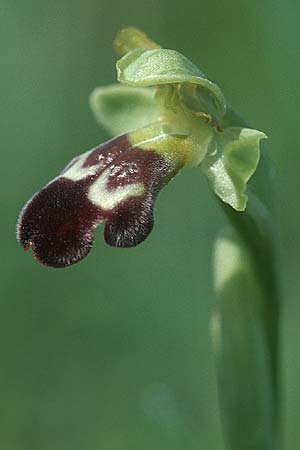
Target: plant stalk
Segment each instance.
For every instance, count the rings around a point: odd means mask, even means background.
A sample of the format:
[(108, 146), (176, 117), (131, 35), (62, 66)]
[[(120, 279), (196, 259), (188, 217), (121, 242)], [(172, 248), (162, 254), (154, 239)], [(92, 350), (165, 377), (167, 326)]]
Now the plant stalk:
[[(216, 242), (214, 271), (217, 301), (212, 323), (213, 340), (217, 366), (217, 378), (221, 413), (226, 444), (229, 450), (279, 450), (279, 421), (278, 344), (280, 304), (276, 262), (275, 235), (272, 218), (267, 205), (267, 197), (271, 187), (269, 164), (263, 154), (261, 161), (248, 190), (248, 203), (245, 212), (237, 212), (223, 202), (219, 201), (232, 227), (231, 232), (225, 232)], [(226, 126), (245, 126), (244, 122), (230, 108), (225, 118)]]

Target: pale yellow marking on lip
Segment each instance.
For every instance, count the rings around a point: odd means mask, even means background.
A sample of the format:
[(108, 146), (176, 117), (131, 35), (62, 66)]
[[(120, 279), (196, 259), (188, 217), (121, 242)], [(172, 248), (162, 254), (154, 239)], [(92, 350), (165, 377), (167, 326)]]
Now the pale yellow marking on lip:
[(90, 188), (88, 194), (88, 199), (95, 205), (99, 207), (104, 210), (109, 210), (113, 209), (121, 203), (131, 197), (140, 196), (143, 194), (145, 189), (143, 183), (135, 183), (122, 186), (116, 188), (111, 190), (107, 190), (107, 185), (110, 173), (110, 168), (108, 168), (97, 178)]
[[(88, 194), (88, 198), (94, 205), (99, 207), (104, 210), (109, 210), (114, 209), (117, 205), (131, 197), (143, 195), (145, 189), (143, 183), (134, 183), (108, 190), (107, 187), (108, 179), (111, 173), (111, 168), (107, 168), (93, 183), (89, 189)], [(85, 161), (93, 150), (92, 150), (80, 156), (76, 162), (68, 169), (59, 176), (74, 181), (79, 181), (89, 176), (96, 175), (103, 164), (102, 160), (93, 166), (83, 167)]]
[(63, 172), (61, 176), (65, 178), (69, 179), (73, 181), (79, 181), (87, 177), (88, 176), (95, 175), (101, 166), (101, 164), (93, 165), (94, 166), (83, 167), (83, 165), (89, 155), (93, 150), (87, 152), (80, 156), (76, 162), (68, 169), (64, 172)]

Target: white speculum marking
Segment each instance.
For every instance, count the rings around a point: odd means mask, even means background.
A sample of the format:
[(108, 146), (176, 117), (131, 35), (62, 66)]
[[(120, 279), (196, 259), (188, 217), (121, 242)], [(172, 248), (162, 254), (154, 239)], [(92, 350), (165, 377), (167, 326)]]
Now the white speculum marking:
[(87, 152), (80, 156), (76, 162), (68, 169), (64, 172), (62, 174), (63, 177), (69, 179), (73, 181), (79, 181), (91, 175), (95, 175), (101, 166), (101, 164), (93, 165), (94, 166), (83, 167), (84, 162), (93, 150)]
[[(141, 196), (144, 192), (144, 187), (143, 183), (134, 183), (118, 187), (112, 190), (108, 190), (107, 187), (108, 180), (111, 173), (111, 168), (107, 168), (94, 182), (89, 189), (88, 194), (88, 199), (96, 206), (104, 210), (112, 210), (122, 202), (133, 196)], [(92, 166), (83, 167), (84, 162), (92, 151), (89, 151), (79, 157), (77, 161), (68, 169), (62, 173), (62, 177), (75, 181), (79, 181), (89, 176), (96, 174), (103, 164), (103, 162)]]
[(95, 181), (90, 188), (88, 193), (88, 197), (91, 202), (95, 205), (105, 210), (109, 210), (113, 209), (121, 203), (131, 197), (136, 196), (141, 196), (144, 192), (144, 185), (141, 183), (136, 183), (130, 184), (123, 186), (118, 187), (113, 190), (108, 190), (107, 185), (110, 173), (110, 169), (108, 167)]

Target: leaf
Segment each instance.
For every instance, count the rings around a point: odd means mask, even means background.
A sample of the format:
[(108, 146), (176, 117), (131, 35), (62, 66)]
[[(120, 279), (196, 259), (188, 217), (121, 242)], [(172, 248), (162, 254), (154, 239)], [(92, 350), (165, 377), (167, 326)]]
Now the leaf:
[(223, 426), (228, 447), (232, 450), (250, 450), (257, 449), (272, 450), (276, 448), (275, 419), (276, 415), (275, 404), (272, 389), (272, 369), (269, 356), (262, 309), (263, 295), (251, 257), (246, 247), (233, 230), (226, 230), (216, 241), (214, 256), (214, 273), (217, 302), (211, 325), (214, 351), (216, 359), (218, 388)]
[(260, 140), (267, 137), (264, 133), (253, 129), (235, 127), (226, 128), (222, 133), (217, 133), (216, 137), (214, 150), (205, 159), (202, 166), (216, 195), (235, 209), (239, 211), (245, 210), (247, 201), (247, 195), (245, 194), (246, 184), (255, 171), (259, 162), (260, 152), (259, 144)]
[(89, 101), (90, 106), (99, 125), (103, 127), (113, 136), (121, 134), (130, 130), (143, 127), (154, 121), (158, 121), (159, 114), (154, 101), (154, 90), (150, 88), (134, 88), (115, 84), (105, 87), (97, 88), (91, 93)]
[(117, 62), (118, 81), (129, 86), (151, 86), (163, 84), (182, 83), (189, 83), (201, 86), (211, 93), (215, 100), (217, 107), (218, 115), (224, 115), (226, 108), (225, 99), (219, 87), (207, 79), (203, 73), (190, 61), (183, 55), (176, 51), (167, 49), (154, 49), (150, 50), (136, 49), (127, 54)]

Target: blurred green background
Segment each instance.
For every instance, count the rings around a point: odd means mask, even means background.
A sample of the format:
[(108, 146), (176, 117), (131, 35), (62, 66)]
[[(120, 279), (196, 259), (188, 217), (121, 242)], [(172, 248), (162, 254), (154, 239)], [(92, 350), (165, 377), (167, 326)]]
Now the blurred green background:
[(102, 230), (98, 230), (93, 251), (84, 262), (64, 270), (46, 269), (24, 253), (15, 238), (15, 224), (20, 209), (32, 194), (57, 174), (72, 157), (96, 145), (108, 136), (96, 126), (86, 99), (93, 88), (115, 80), (115, 55), (111, 47), (116, 31), (127, 25), (138, 25), (163, 46), (181, 51), (222, 87), (227, 99), (254, 126), (267, 132), (270, 140), (264, 145), (273, 162), (275, 175), (274, 196), (279, 231), (280, 273), (283, 291), (282, 326), (282, 372), (284, 449), (292, 450), (300, 447), (300, 306), (299, 297), (300, 229), (299, 198), (300, 130), (299, 126), (300, 70), (300, 4), (297, 0), (275, 1), (218, 0), (154, 1), (63, 0), (50, 2), (45, 0), (0, 0), (1, 88), (0, 123), (2, 157), (1, 164), (1, 253), (0, 352), (0, 448), (7, 450), (224, 450), (217, 401), (214, 368), (209, 332), (209, 320), (214, 300), (212, 289), (211, 256), (213, 240), (225, 220), (199, 171), (195, 169), (186, 170), (162, 192), (156, 208), (156, 226), (149, 239), (139, 247), (128, 250), (109, 248), (103, 241)]

